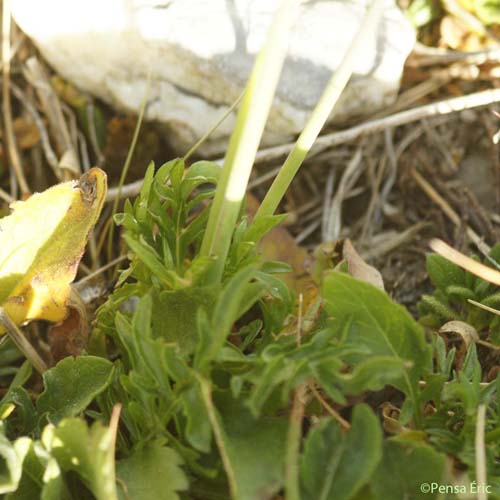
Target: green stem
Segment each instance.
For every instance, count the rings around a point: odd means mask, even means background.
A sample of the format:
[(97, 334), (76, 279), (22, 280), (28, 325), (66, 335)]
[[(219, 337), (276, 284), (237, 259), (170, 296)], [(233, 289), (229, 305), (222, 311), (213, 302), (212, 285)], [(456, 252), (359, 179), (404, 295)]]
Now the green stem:
[(331, 113), (352, 74), (354, 65), (366, 47), (367, 41), (381, 15), (380, 3), (384, 0), (374, 0), (370, 6), (366, 15), (339, 67), (334, 73), (293, 148), (276, 178), (270, 188), (256, 214), (255, 219), (264, 216), (273, 215), (301, 165)]
[(202, 396), (214, 434), (214, 438), (218, 448), (227, 476), (232, 499), (239, 499), (238, 490), (238, 486), (235, 473), (230, 459), (226, 449), (224, 435), (224, 431), (220, 423), (215, 406), (212, 399), (212, 392), (210, 382), (202, 377), (197, 377), (199, 383)]
[(287, 500), (301, 500), (299, 474), (299, 459), (300, 447), (302, 439), (302, 425), (304, 414), (304, 401), (306, 396), (307, 388), (306, 384), (301, 384), (295, 391), (292, 410), (290, 416), (287, 440), (287, 444), (285, 460), (285, 491)]
[(257, 57), (245, 91), (233, 134), (230, 140), (221, 175), (214, 199), (201, 248), (201, 255), (216, 257), (216, 262), (207, 281), (214, 283), (220, 282), (235, 226), (246, 191), (249, 177), (273, 99), (287, 50), (290, 29), (298, 15), (300, 0), (282, 0), (270, 29), (268, 41)]

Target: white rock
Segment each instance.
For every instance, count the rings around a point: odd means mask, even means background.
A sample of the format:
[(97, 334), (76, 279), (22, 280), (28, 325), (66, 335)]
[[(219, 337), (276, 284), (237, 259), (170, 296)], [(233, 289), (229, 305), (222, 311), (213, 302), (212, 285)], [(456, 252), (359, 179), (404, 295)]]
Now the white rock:
[[(268, 28), (280, 0), (45, 0), (16, 0), (13, 4), (13, 15), (17, 23), (34, 41), (44, 56), (58, 73), (81, 88), (124, 110), (138, 112), (145, 92), (148, 72), (153, 72), (146, 117), (167, 124), (172, 133), (174, 145), (180, 150), (190, 145), (213, 125), (242, 91), (256, 54), (265, 41)], [(338, 66), (361, 22), (366, 8), (367, 0), (316, 0), (305, 3), (293, 32), (288, 55), (264, 140), (267, 145), (284, 140), (300, 131), (332, 73)], [(413, 47), (415, 36), (411, 26), (392, 0), (387, 0), (383, 18), (363, 58), (356, 62), (354, 74), (336, 110), (335, 120), (374, 111), (392, 103), (397, 93), (404, 60)], [(218, 150), (235, 125), (233, 115), (214, 133), (211, 151)]]

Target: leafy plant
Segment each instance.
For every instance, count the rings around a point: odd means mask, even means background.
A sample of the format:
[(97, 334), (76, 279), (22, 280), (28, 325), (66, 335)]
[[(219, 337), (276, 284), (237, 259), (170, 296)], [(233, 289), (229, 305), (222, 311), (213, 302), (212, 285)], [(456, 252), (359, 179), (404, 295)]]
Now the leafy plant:
[[(470, 301), (482, 304), (487, 307), (496, 308), (500, 305), (500, 294), (494, 285), (465, 271), (437, 254), (430, 254), (427, 258), (427, 272), (435, 288), (433, 295), (423, 295), (418, 307), (422, 323), (430, 327), (438, 328), (443, 325), (446, 321), (459, 320), (471, 325), (485, 339), (490, 340), (493, 344), (500, 345), (500, 318), (490, 312), (480, 308)], [(500, 245), (496, 245), (491, 251), (488, 259), (498, 265), (500, 261)]]
[[(381, 391), (392, 385), (402, 396), (396, 416), (383, 422), (397, 435), (383, 445), (378, 419), (363, 406), (353, 408), (352, 430), (345, 436), (340, 424), (322, 417), (306, 439), (301, 460), (300, 488), (305, 497), (354, 498), (369, 491), (374, 499), (387, 495), (386, 474), (409, 478), (410, 461), (400, 460), (401, 472), (391, 469), (392, 456), (415, 454), (415, 459), (434, 464), (431, 472), (423, 466), (419, 480), (445, 481), (446, 454), (451, 454), (474, 473), (474, 454), (470, 455), (479, 403), (491, 404), (496, 385), (481, 386), (481, 375), (474, 346), (462, 368), (452, 372), (454, 351), (447, 352), (439, 336), (431, 345), (420, 325), (382, 291), (345, 274), (343, 264), (323, 275), (322, 301), (313, 301), (304, 313), (301, 328), (294, 319), (293, 296), (272, 272), (284, 268), (262, 263), (243, 213), (229, 251), (222, 285), (204, 285), (203, 272), (210, 268), (210, 258), (194, 281), (188, 267), (195, 262), (198, 237), (185, 246), (180, 259), (169, 258), (176, 251), (161, 238), (176, 231), (175, 220), (184, 224), (177, 232), (184, 234), (185, 225), (194, 224), (207, 208), (188, 204), (201, 194), (182, 188), (191, 176), (188, 168), (177, 174), (167, 166), (148, 178), (140, 198), (116, 219), (125, 226), (124, 240), (136, 242), (130, 267), (121, 274), (129, 280), (115, 291), (100, 311), (96, 336), (111, 335), (121, 352), (121, 361), (114, 381), (98, 399), (103, 416), (110, 416), (114, 400), (123, 401), (122, 425), (117, 438), (119, 452), (127, 456), (156, 442), (166, 442), (181, 455), (195, 491), (229, 490), (235, 498), (258, 498), (262, 491), (269, 498), (286, 484), (287, 429), (291, 424), (287, 411), (292, 396), (302, 386), (310, 387), (340, 407), (349, 408), (348, 398)], [(326, 461), (335, 465), (323, 484), (314, 479), (315, 468)], [(394, 491), (412, 494), (418, 486), (415, 478), (409, 485), (392, 479)], [(359, 454), (358, 432), (371, 436), (378, 444), (366, 442), (367, 451)], [(140, 253), (143, 245), (153, 250), (157, 263), (153, 265)], [(493, 408), (486, 432), (493, 432), (498, 418)], [(177, 207), (189, 205), (193, 217), (178, 216)], [(154, 268), (163, 265), (169, 280), (158, 280)], [(198, 188), (217, 181), (214, 177), (199, 177)], [(330, 451), (322, 449), (317, 443), (322, 439), (333, 444)], [(356, 417), (359, 413), (364, 423), (369, 430), (359, 431)], [(496, 443), (487, 446), (491, 457), (497, 456)], [(492, 481), (498, 474), (494, 460), (490, 463)], [(306, 411), (316, 413), (314, 401), (308, 401)], [(169, 185), (168, 192), (157, 188), (157, 181)], [(181, 202), (173, 203), (183, 192), (187, 197)], [(203, 189), (203, 207), (210, 198)], [(151, 218), (141, 225), (141, 213)], [(195, 318), (184, 311), (197, 311)], [(351, 473), (357, 480), (348, 482)]]

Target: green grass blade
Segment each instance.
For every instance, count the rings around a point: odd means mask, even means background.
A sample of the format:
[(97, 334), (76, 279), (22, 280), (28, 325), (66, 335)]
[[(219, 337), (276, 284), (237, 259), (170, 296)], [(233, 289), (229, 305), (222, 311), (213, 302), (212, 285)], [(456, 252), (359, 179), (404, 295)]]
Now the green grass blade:
[(220, 281), (235, 225), (246, 190), (250, 174), (276, 89), (287, 50), (290, 29), (298, 15), (300, 0), (283, 0), (272, 23), (267, 42), (256, 59), (243, 99), (233, 134), (230, 140), (221, 176), (210, 214), (206, 232), (201, 247), (201, 254), (205, 256), (213, 256), (218, 259), (209, 281), (216, 282)]
[(264, 216), (273, 215), (308, 153), (339, 99), (353, 72), (354, 64), (362, 55), (368, 40), (382, 13), (381, 4), (383, 0), (373, 0), (362, 23), (339, 67), (330, 80), (298, 139), (258, 210), (255, 219)]

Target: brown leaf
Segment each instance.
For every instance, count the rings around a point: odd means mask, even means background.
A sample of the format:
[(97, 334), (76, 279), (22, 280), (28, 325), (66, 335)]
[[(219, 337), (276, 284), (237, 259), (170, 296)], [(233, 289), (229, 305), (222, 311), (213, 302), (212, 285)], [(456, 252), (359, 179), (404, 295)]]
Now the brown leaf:
[(17, 145), (22, 149), (29, 149), (35, 146), (40, 140), (40, 135), (39, 130), (33, 121), (27, 117), (22, 116), (16, 118), (13, 123), (14, 132), (17, 140)]
[(388, 434), (395, 435), (399, 434), (407, 430), (399, 421), (400, 409), (394, 406), (391, 402), (386, 402), (381, 405), (382, 410), (383, 424), (384, 429)]
[(384, 291), (384, 285), (381, 273), (375, 268), (366, 263), (357, 252), (349, 239), (345, 239), (343, 247), (343, 257), (347, 264), (349, 273), (353, 277), (366, 282)]
[(452, 333), (457, 334), (461, 336), (464, 342), (467, 349), (471, 344), (479, 341), (479, 337), (477, 332), (475, 328), (467, 323), (457, 320), (453, 320), (446, 323), (440, 328), (439, 333)]
[(60, 323), (51, 327), (48, 333), (48, 340), (52, 357), (54, 364), (68, 356), (79, 356), (86, 348), (89, 336), (88, 326), (84, 324), (84, 320), (80, 315), (79, 311), (75, 308), (69, 307), (68, 309), (69, 313), (66, 319)]

